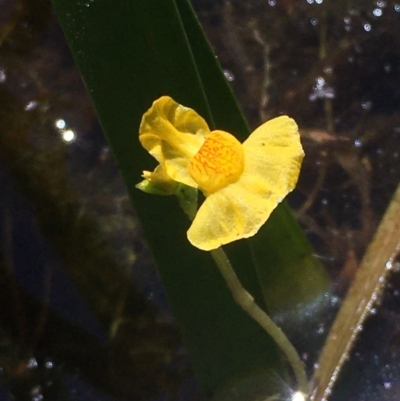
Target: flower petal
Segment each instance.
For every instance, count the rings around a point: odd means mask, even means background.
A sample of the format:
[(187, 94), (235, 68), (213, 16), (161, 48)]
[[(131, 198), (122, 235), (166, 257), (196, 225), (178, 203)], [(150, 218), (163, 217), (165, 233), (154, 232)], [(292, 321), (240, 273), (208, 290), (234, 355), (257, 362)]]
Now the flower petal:
[(207, 251), (218, 248), (220, 246), (240, 239), (249, 237), (255, 234), (267, 219), (279, 202), (271, 193), (263, 192), (257, 182), (244, 182), (241, 178), (237, 183), (232, 184), (209, 196), (204, 202), (198, 211), (194, 220), (187, 233), (189, 241), (198, 248)]
[(246, 162), (245, 170), (244, 174), (249, 174), (258, 177), (257, 180), (263, 181), (263, 186), (281, 201), (289, 192), (293, 190), (297, 182), (304, 153), (301, 143), (297, 125), (294, 120), (286, 116), (281, 116), (273, 119), (263, 124), (255, 130), (243, 144)]
[(154, 102), (152, 106), (144, 115), (142, 119), (139, 131), (139, 138), (142, 145), (152, 156), (156, 158), (165, 169), (168, 175), (174, 180), (196, 188), (198, 186), (190, 176), (187, 170), (188, 161), (198, 152), (204, 141), (206, 135), (210, 132), (207, 124), (204, 119), (193, 110), (177, 103), (171, 98), (167, 96), (163, 96)]

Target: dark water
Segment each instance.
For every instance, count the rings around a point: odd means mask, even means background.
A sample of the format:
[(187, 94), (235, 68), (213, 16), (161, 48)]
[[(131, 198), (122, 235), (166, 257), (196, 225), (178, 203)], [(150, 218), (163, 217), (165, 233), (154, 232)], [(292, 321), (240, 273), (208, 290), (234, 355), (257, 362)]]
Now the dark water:
[[(192, 400), (197, 398), (196, 385), (177, 330), (119, 174), (48, 0), (0, 1), (0, 226), (0, 400)], [(194, 6), (251, 126), (283, 112), (297, 119), (307, 155), (298, 187), (289, 200), (319, 256), (328, 268), (337, 292), (329, 297), (330, 311), (296, 340), (310, 371), (341, 299), (400, 178), (400, 4), (393, 1), (264, 0), (236, 1), (192, 0)], [(338, 401), (400, 400), (399, 364), (400, 328), (400, 275), (394, 268), (380, 305), (367, 321), (331, 399)]]

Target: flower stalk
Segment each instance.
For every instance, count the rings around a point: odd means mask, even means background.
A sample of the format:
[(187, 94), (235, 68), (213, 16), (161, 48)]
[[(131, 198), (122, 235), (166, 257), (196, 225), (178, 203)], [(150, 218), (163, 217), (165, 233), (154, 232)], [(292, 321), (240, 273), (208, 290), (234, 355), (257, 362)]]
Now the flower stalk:
[(219, 270), (224, 278), (231, 293), (236, 303), (258, 323), (273, 339), (285, 355), (290, 363), (301, 393), (305, 394), (309, 394), (309, 388), (306, 373), (302, 362), (295, 348), (284, 333), (273, 321), (256, 303), (253, 298), (242, 285), (233, 268), (224, 250), (220, 247), (210, 252)]

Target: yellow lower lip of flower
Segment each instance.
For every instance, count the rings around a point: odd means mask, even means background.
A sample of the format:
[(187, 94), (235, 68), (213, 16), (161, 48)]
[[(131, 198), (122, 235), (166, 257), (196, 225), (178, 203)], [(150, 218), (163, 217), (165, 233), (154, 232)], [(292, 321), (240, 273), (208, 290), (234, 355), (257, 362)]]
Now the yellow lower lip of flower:
[(213, 131), (208, 136), (196, 155), (191, 159), (188, 165), (188, 170), (190, 175), (204, 193), (207, 196), (238, 180), (244, 169), (244, 153), (241, 143), (229, 133), (222, 131)]

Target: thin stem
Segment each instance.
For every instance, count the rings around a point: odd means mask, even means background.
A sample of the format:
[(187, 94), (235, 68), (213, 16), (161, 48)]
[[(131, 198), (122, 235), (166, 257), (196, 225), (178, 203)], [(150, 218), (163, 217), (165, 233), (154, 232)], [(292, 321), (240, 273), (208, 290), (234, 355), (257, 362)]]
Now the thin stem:
[(272, 320), (255, 302), (253, 297), (244, 289), (231, 265), (229, 259), (221, 247), (211, 251), (211, 254), (226, 282), (236, 303), (241, 306), (243, 310), (247, 312), (274, 340), (286, 356), (292, 368), (301, 392), (308, 397), (309, 390), (306, 373), (302, 362), (296, 350), (283, 332)]

